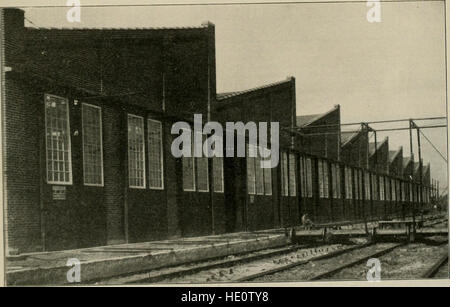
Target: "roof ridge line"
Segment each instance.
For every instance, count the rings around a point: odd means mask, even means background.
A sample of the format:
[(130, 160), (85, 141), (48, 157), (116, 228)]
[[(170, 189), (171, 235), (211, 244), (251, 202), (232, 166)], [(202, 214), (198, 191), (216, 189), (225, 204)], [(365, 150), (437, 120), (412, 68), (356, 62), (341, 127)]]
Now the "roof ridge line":
[[(293, 80), (293, 77), (288, 77), (287, 79), (270, 83), (268, 84), (244, 90), (221, 93), (217, 93), (215, 98), (219, 101), (235, 97), (253, 92), (264, 89), (290, 82)], [(222, 94), (229, 94), (221, 98), (217, 97)]]
[[(312, 123), (322, 118), (336, 110), (340, 108), (340, 105), (336, 105), (331, 109), (329, 110), (324, 113), (320, 114), (318, 114), (316, 118), (313, 119), (313, 120), (306, 124), (301, 127), (306, 127), (310, 125)], [(303, 116), (307, 116), (309, 115), (305, 115)]]

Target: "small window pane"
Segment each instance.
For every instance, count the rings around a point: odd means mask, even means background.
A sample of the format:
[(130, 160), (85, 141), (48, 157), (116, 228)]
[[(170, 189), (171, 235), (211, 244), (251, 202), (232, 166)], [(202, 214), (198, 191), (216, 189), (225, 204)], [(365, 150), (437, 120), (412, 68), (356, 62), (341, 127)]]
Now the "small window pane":
[(103, 168), (102, 145), (102, 133), (101, 112), (101, 108), (91, 105), (83, 103), (82, 106), (82, 113), (83, 157), (84, 184), (89, 185), (103, 185)]
[(296, 156), (293, 154), (289, 154), (289, 190), (290, 196), (296, 196)]
[(288, 157), (286, 152), (282, 152), (281, 174), (281, 176), (282, 196), (288, 196), (289, 194), (289, 188), (288, 184), (289, 180), (288, 167)]
[(248, 194), (254, 195), (256, 191), (256, 187), (255, 166), (255, 157), (250, 157), (250, 146), (255, 146), (253, 145), (247, 144), (247, 153), (246, 157), (247, 169), (247, 186)]
[(224, 161), (223, 157), (213, 157), (212, 160), (213, 166), (214, 186), (214, 192), (219, 193), (223, 193), (224, 191), (224, 172), (223, 165)]
[(45, 95), (45, 122), (46, 126), (47, 178), (47, 183), (66, 184), (72, 184), (71, 145), (70, 139), (69, 104), (67, 99), (51, 95)]
[[(264, 189), (265, 195), (272, 195), (272, 168), (265, 168), (263, 169), (264, 177)], [(265, 157), (266, 156), (268, 156), (269, 150), (267, 149), (263, 149), (266, 153)], [(270, 156), (265, 160), (270, 161)]]
[(183, 181), (183, 191), (195, 191), (196, 177), (195, 179), (194, 164), (193, 150), (192, 141), (193, 143), (192, 136), (192, 131), (188, 130), (190, 131), (187, 132), (191, 134), (191, 152), (190, 157), (182, 157), (182, 167), (183, 173), (182, 171)]
[(129, 114), (128, 117), (128, 154), (129, 176), (129, 186), (132, 188), (145, 188), (145, 157), (144, 130), (144, 125), (143, 118)]
[(151, 119), (148, 119), (147, 123), (148, 129), (148, 146), (149, 180), (149, 184), (150, 188), (155, 189), (164, 189), (163, 176), (163, 157), (162, 134), (162, 123), (159, 121)]
[(313, 194), (312, 181), (312, 162), (310, 158), (307, 158), (306, 163), (307, 179), (306, 183), (307, 187), (307, 192), (308, 190), (307, 196), (310, 198), (312, 198)]
[(258, 152), (258, 157), (254, 158), (255, 166), (256, 187), (256, 193), (259, 195), (263, 195), (264, 193), (264, 174), (263, 169), (261, 166), (261, 158)]
[(323, 165), (322, 160), (318, 160), (318, 173), (319, 181), (318, 179), (319, 187), (319, 194), (320, 198), (324, 198), (324, 186), (323, 169)]

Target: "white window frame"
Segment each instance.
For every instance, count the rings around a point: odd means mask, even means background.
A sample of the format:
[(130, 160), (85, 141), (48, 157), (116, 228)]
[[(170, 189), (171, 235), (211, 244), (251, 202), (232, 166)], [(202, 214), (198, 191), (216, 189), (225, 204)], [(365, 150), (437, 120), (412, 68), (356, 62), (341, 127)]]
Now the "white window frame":
[[(102, 112), (102, 108), (99, 106), (86, 103), (83, 102), (82, 105), (82, 137), (83, 159), (83, 182), (85, 186), (104, 187), (104, 169), (103, 150), (103, 141)], [(92, 184), (86, 183), (85, 173), (84, 168), (85, 157), (84, 136), (84, 122), (83, 109), (85, 106), (90, 107), (96, 108), (101, 112), (99, 113), (100, 119), (100, 147), (101, 169), (101, 184)]]
[[(127, 147), (128, 176), (128, 187), (134, 189), (146, 189), (146, 159), (145, 142), (146, 144), (145, 135), (145, 130), (144, 117), (128, 113), (127, 116), (127, 141), (128, 149)], [(129, 121), (128, 121), (130, 117), (132, 117), (137, 118), (142, 120), (142, 125), (143, 131), (142, 135), (143, 153), (143, 186), (134, 186), (130, 184), (130, 158), (129, 154), (130, 146), (130, 141), (128, 129), (129, 127)]]
[[(160, 150), (161, 176), (161, 187), (158, 187), (152, 186), (150, 180), (149, 181), (149, 189), (156, 190), (164, 190), (165, 186), (164, 181), (164, 160), (163, 153), (164, 155), (163, 140), (163, 126), (161, 121), (150, 118), (147, 118), (147, 145), (149, 149), (149, 138), (150, 133), (149, 128), (149, 122), (153, 122), (159, 124), (160, 130)], [(149, 156), (146, 158), (150, 159), (150, 150), (148, 150), (147, 156)], [(150, 162), (149, 165), (149, 172), (148, 176), (150, 176)]]
[[(73, 185), (72, 158), (71, 141), (70, 120), (70, 112), (69, 99), (55, 95), (49, 94), (44, 94), (44, 109), (45, 117), (44, 122), (45, 120), (46, 150), (46, 178), (48, 184), (61, 185)], [(67, 121), (68, 143), (68, 153), (69, 175), (69, 181), (61, 181), (49, 180), (48, 176), (49, 164), (48, 153), (48, 149), (47, 132), (47, 107), (46, 105), (47, 101), (47, 97), (53, 97), (59, 99), (66, 100), (67, 111), (66, 118), (67, 116)], [(53, 155), (53, 150), (52, 153)]]

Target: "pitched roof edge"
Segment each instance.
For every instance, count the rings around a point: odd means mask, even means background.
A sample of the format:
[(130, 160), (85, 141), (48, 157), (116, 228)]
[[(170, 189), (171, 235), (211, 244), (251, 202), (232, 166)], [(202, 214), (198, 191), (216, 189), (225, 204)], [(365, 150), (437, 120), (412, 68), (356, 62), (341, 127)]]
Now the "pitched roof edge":
[(324, 117), (341, 108), (339, 104), (337, 104), (330, 110), (324, 113), (318, 115), (318, 116), (308, 123), (303, 125), (304, 126), (299, 126), (302, 128), (306, 127)]

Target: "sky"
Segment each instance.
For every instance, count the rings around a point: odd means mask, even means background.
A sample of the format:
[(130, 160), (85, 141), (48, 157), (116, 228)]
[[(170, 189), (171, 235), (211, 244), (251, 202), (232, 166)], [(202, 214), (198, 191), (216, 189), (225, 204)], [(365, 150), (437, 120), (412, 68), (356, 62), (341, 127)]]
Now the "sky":
[[(69, 23), (66, 19), (67, 8), (26, 8), (27, 26), (60, 27), (108, 27), (199, 26), (202, 22), (211, 21), (216, 27), (217, 92), (243, 90), (282, 80), (293, 75), (296, 79), (297, 115), (322, 113), (331, 109), (338, 103), (341, 107), (341, 119), (342, 123), (382, 120), (446, 116), (445, 22), (444, 2), (436, 1), (423, 2), (381, 3), (381, 23), (369, 23), (365, 17), (369, 9), (365, 2), (353, 3), (324, 3), (206, 6), (182, 6), (81, 8), (81, 23)], [(447, 166), (444, 160), (422, 136), (422, 156), (425, 163), (431, 162), (432, 177), (440, 181), (442, 187), (447, 187)], [(405, 157), (410, 152), (408, 131), (378, 132), (378, 141), (388, 135), (391, 150), (404, 146)], [(423, 129), (424, 133), (440, 152), (447, 158), (447, 129)], [(397, 124), (372, 125), (379, 129), (408, 126), (407, 121)], [(417, 122), (417, 124), (445, 124), (446, 120)], [(417, 158), (417, 138), (414, 132), (413, 150)], [(354, 129), (346, 125), (345, 129)]]

